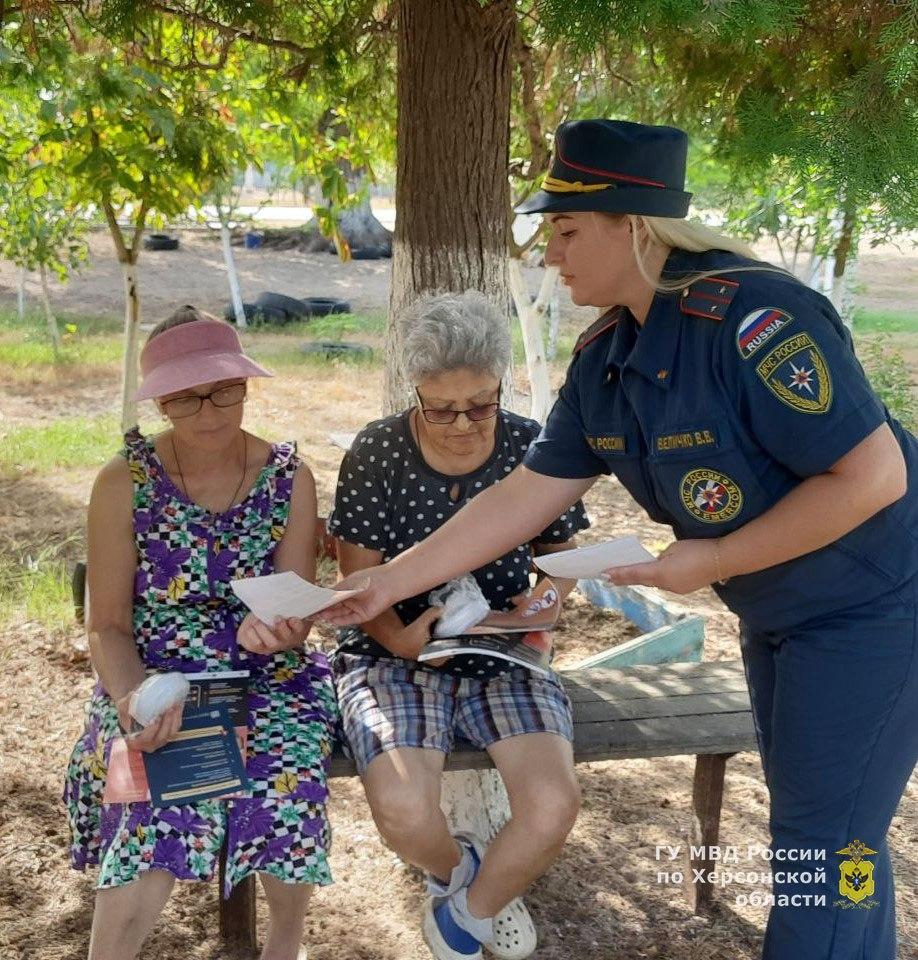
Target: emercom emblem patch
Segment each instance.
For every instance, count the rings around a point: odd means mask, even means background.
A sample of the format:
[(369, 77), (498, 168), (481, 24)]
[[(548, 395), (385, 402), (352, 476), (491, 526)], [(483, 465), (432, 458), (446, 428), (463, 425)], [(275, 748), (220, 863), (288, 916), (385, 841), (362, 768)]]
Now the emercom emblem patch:
[(833, 396), (831, 377), (825, 358), (817, 345), (807, 333), (802, 332), (784, 341), (775, 347), (758, 363), (756, 370), (759, 377), (772, 393), (784, 404), (800, 412), (811, 414), (824, 414), (830, 409)]

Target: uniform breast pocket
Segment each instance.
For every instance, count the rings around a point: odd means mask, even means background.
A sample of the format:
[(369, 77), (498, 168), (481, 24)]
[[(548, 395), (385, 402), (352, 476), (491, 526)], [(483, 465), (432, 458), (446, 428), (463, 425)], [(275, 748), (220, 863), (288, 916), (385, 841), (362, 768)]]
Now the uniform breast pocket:
[(661, 429), (653, 434), (649, 470), (658, 500), (677, 528), (700, 533), (706, 527), (720, 535), (741, 525), (764, 510), (766, 498), (750, 462), (743, 452), (728, 424), (721, 420), (698, 418), (692, 421)]

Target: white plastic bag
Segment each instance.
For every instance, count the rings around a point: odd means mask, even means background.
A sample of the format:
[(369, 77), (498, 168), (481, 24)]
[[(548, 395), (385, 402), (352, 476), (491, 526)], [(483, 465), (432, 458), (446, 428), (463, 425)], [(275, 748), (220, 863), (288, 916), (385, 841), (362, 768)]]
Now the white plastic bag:
[(184, 703), (190, 690), (190, 683), (182, 673), (176, 672), (152, 674), (134, 690), (129, 701), (129, 712), (143, 727), (147, 726), (173, 706)]
[(490, 611), (490, 606), (473, 576), (467, 574), (461, 578), (452, 580), (431, 592), (428, 599), (432, 606), (443, 606), (443, 613), (434, 625), (433, 636), (439, 638), (458, 636), (485, 618)]

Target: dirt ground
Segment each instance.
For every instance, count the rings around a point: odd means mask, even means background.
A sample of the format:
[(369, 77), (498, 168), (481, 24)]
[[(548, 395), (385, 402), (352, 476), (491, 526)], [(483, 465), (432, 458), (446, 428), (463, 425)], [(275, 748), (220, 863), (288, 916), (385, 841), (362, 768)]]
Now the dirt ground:
[[(684, 844), (690, 822), (692, 765), (690, 757), (584, 764), (577, 768), (584, 791), (583, 811), (563, 855), (526, 898), (541, 936), (535, 960), (617, 960), (622, 957), (679, 960), (753, 960), (760, 955), (766, 908), (736, 905), (735, 896), (763, 890), (740, 884), (716, 892), (716, 910), (710, 918), (694, 918), (678, 888), (657, 883), (656, 844)], [(67, 865), (65, 819), (59, 798), (65, 762), (80, 731), (82, 706), (92, 682), (85, 642), (75, 625), (56, 633), (21, 619), (0, 635), (0, 944), (0, 960), (77, 960), (85, 956), (92, 911), (93, 878), (72, 872)], [(332, 863), (337, 883), (315, 895), (305, 938), (311, 960), (428, 960), (417, 925), (423, 889), (419, 878), (380, 844), (358, 782), (336, 780), (330, 810), (335, 836)], [(380, 410), (382, 371), (333, 365), (307, 373), (287, 369), (251, 399), (249, 423), (269, 426), (272, 436), (293, 438), (316, 473), (321, 510), (329, 506), (341, 452), (326, 442), (327, 432), (355, 430)], [(74, 560), (82, 553), (80, 535), (94, 469), (61, 470), (53, 476), (21, 474), (0, 477), (0, 553), (73, 538), (65, 552)], [(384, 261), (341, 264), (331, 257), (239, 250), (239, 266), (247, 296), (264, 289), (301, 295), (345, 295), (362, 312), (385, 309), (389, 265)], [(0, 371), (0, 410), (4, 425), (36, 423), (75, 413), (100, 414), (116, 409), (118, 385), (115, 368), (22, 375)], [(141, 281), (145, 315), (152, 321), (184, 301), (218, 309), (227, 297), (218, 244), (194, 234), (179, 254), (145, 254)], [(216, 884), (180, 886), (141, 955), (166, 960), (218, 960)], [(897, 880), (901, 960), (918, 957), (918, 780), (914, 776), (889, 832)], [(740, 847), (767, 843), (767, 796), (757, 756), (741, 753), (728, 763), (720, 843)], [(576, 597), (569, 602), (558, 638), (560, 666), (634, 636), (631, 624)], [(669, 529), (649, 523), (618, 483), (602, 479), (589, 494), (587, 507), (595, 526), (584, 540), (634, 533), (655, 550), (670, 542)], [(97, 236), (92, 268), (53, 295), (58, 306), (72, 314), (121, 312), (121, 288), (116, 265)], [(865, 303), (911, 309), (918, 286), (918, 256), (890, 255), (861, 263)], [(736, 621), (709, 590), (679, 601), (707, 618), (705, 659), (718, 660), (738, 657)], [(15, 276), (9, 265), (0, 265), (0, 304), (11, 302)], [(579, 322), (579, 312), (566, 309), (566, 321)]]

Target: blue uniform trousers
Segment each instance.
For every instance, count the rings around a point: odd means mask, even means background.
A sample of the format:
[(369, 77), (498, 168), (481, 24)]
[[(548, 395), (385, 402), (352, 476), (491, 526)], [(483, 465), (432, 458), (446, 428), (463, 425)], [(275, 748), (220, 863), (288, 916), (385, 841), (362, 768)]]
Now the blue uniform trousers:
[[(795, 630), (778, 633), (741, 630), (742, 650), (763, 766), (771, 800), (772, 871), (790, 875), (775, 877), (773, 891), (776, 899), (766, 929), (763, 960), (896, 960), (895, 904), (891, 865), (885, 839), (889, 824), (918, 757), (918, 580), (878, 600), (813, 622)], [(875, 852), (853, 860), (851, 855), (836, 853), (858, 840)], [(813, 871), (825, 867), (826, 882), (803, 882), (799, 874)], [(807, 851), (826, 851), (825, 860), (795, 859)], [(824, 907), (805, 897), (825, 897)]]

